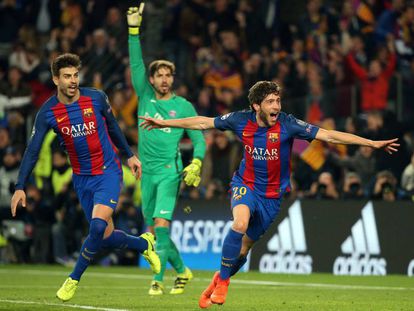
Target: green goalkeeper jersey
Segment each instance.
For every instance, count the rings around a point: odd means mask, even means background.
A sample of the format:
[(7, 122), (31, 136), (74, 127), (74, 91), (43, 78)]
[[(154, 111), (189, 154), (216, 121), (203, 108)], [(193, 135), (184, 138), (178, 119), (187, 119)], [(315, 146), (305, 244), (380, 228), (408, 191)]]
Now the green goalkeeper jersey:
[[(183, 168), (179, 148), (179, 143), (185, 130), (192, 142), (194, 147), (193, 157), (203, 160), (206, 147), (204, 137), (200, 131), (175, 128), (156, 129), (149, 131), (143, 129), (139, 126), (139, 138), (138, 149), (139, 157), (142, 163), (142, 169), (143, 173), (152, 174), (180, 174)], [(129, 49), (131, 72), (133, 86), (138, 96), (138, 116), (144, 116), (159, 119), (175, 119), (196, 116), (197, 114), (192, 104), (182, 97), (173, 94), (171, 98), (167, 100), (157, 100), (154, 90), (147, 77), (146, 70), (143, 60), (139, 36), (129, 35)], [(143, 120), (139, 120), (139, 125), (142, 121)]]

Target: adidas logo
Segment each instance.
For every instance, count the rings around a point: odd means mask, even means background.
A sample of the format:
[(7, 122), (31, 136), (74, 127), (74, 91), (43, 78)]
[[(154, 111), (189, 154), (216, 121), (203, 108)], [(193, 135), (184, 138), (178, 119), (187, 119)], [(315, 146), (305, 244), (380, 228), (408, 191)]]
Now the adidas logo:
[(303, 220), (300, 201), (295, 201), (288, 211), (288, 215), (278, 226), (278, 233), (276, 234), (268, 241), (267, 246), (268, 251), (272, 252), (276, 252), (276, 254), (265, 254), (260, 258), (259, 268), (260, 272), (271, 273), (282, 273), (305, 274), (310, 274), (312, 271), (312, 260), (311, 256), (304, 254), (307, 250)]
[(341, 248), (342, 253), (349, 256), (340, 256), (336, 258), (333, 268), (333, 273), (336, 275), (386, 275), (386, 260), (379, 257), (381, 252), (375, 218), (373, 206), (372, 202), (368, 202), (361, 211), (362, 217), (352, 227), (350, 236), (342, 243)]

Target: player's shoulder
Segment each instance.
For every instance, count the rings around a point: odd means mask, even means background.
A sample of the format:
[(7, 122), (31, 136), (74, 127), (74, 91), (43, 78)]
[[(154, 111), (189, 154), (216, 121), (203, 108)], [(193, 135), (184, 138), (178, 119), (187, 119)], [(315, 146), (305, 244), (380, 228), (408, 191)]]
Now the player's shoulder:
[(193, 104), (185, 98), (181, 96), (177, 95), (176, 96), (174, 93), (173, 98), (175, 101), (176, 102), (181, 105), (186, 106), (193, 106)]
[(279, 115), (279, 120), (281, 123), (290, 124), (294, 123), (293, 124), (302, 126), (306, 126), (307, 124), (306, 122), (302, 120), (297, 118), (292, 114), (288, 114), (284, 112), (280, 112)]
[(54, 94), (45, 101), (40, 108), (38, 112), (38, 116), (39, 115), (43, 114), (50, 110), (59, 103), (59, 101), (56, 95), (57, 94)]
[(279, 111), (279, 116), (278, 118), (280, 122), (290, 122), (295, 120), (296, 119), (292, 114), (288, 114), (282, 111), (280, 113)]
[(103, 91), (102, 90), (91, 87), (81, 87), (83, 88), (79, 88), (81, 96), (84, 96), (89, 97), (95, 102), (101, 105), (109, 104), (109, 100), (107, 94)]
[(90, 87), (80, 87), (79, 89), (80, 93), (82, 96), (95, 97), (106, 97), (106, 95), (103, 91), (96, 88)]
[(222, 120), (230, 119), (236, 121), (243, 121), (251, 119), (251, 120), (255, 120), (254, 115), (255, 117), (255, 112), (251, 110), (242, 110), (240, 111), (236, 111), (225, 114), (219, 117)]

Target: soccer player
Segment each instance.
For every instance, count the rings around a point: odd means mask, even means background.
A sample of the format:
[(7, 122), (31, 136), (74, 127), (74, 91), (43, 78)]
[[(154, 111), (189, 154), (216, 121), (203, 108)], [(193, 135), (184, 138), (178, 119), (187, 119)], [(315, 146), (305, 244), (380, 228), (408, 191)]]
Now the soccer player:
[(215, 128), (222, 130), (231, 130), (239, 137), (243, 144), (244, 154), (238, 170), (234, 174), (231, 184), (231, 205), (233, 217), (232, 226), (223, 242), (220, 272), (215, 273), (212, 282), (201, 295), (199, 302), (200, 308), (206, 308), (213, 304), (221, 304), (225, 302), (231, 275), (236, 274), (246, 261), (246, 257), (251, 247), (265, 232), (278, 215), (283, 194), (290, 191), (290, 166), (291, 148), (295, 138), (302, 139), (310, 141), (314, 139), (337, 144), (353, 144), (372, 147), (378, 149), (382, 148), (391, 153), (397, 150), (398, 146), (397, 139), (381, 141), (373, 141), (354, 135), (338, 131), (328, 130), (309, 124), (281, 111), (281, 103), (280, 88), (277, 83), (266, 81), (259, 81), (251, 87), (248, 96), (251, 110), (230, 113), (221, 117), (211, 118), (199, 116), (190, 118), (171, 120), (159, 120), (151, 118), (145, 118), (140, 127), (148, 129), (170, 127), (176, 127), (201, 130)]
[(69, 156), (73, 171), (73, 184), (89, 224), (89, 233), (81, 248), (79, 257), (72, 272), (56, 294), (60, 300), (67, 301), (72, 298), (78, 286), (79, 281), (83, 273), (99, 250), (103, 247), (114, 248), (130, 248), (142, 253), (154, 272), (160, 272), (160, 261), (154, 249), (154, 236), (150, 233), (144, 233), (139, 237), (131, 236), (120, 230), (114, 230), (112, 215), (116, 207), (122, 184), (122, 172), (120, 160), (116, 152), (115, 146), (126, 155), (130, 169), (137, 179), (141, 174), (141, 164), (137, 157), (133, 154), (112, 113), (106, 94), (96, 89), (79, 87), (79, 72), (81, 65), (79, 57), (73, 54), (63, 54), (54, 59), (51, 65), (51, 69), (54, 83), (57, 87), (57, 95), (53, 96), (44, 103), (37, 114), (31, 138), (26, 149), (21, 165), (15, 192), (11, 200), (11, 213), (15, 218), (17, 206), (21, 203), (25, 208), (26, 204), (25, 184), (38, 158), (39, 152), (44, 138), (49, 129), (53, 130), (57, 135), (61, 145), (65, 148)]
[[(185, 266), (183, 261), (174, 243), (170, 238), (169, 229), (175, 207), (181, 180), (181, 175), (184, 174), (184, 182), (189, 186), (199, 186), (201, 167), (205, 152), (205, 140), (201, 132), (197, 131), (186, 130), (194, 146), (193, 159), (184, 171), (178, 147), (185, 130), (168, 128), (151, 132), (145, 131), (139, 128), (139, 155), (142, 162), (142, 206), (144, 219), (151, 232), (155, 233), (157, 242), (156, 249), (161, 261), (161, 271), (154, 276), (149, 291), (149, 295), (162, 295), (164, 291), (163, 279), (167, 260), (178, 274), (170, 294), (182, 294), (187, 283), (193, 276), (189, 268)], [(175, 65), (167, 60), (155, 60), (149, 66), (149, 82), (147, 77), (140, 43), (139, 32), (144, 6), (142, 2), (139, 7), (130, 7), (127, 13), (127, 19), (129, 27), (129, 51), (132, 81), (135, 90), (139, 98), (138, 115), (160, 119), (172, 119), (195, 116), (197, 115), (192, 104), (185, 99), (174, 94), (172, 87), (174, 81)]]

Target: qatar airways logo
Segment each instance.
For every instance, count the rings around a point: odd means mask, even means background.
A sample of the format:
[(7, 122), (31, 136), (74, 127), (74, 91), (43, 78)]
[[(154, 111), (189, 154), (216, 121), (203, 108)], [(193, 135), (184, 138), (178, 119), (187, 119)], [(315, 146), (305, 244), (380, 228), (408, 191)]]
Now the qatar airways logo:
[(66, 135), (69, 135), (74, 138), (79, 137), (91, 135), (95, 133), (96, 132), (96, 128), (94, 120), (90, 122), (68, 126), (64, 126), (61, 128), (61, 132)]
[(279, 159), (278, 154), (278, 149), (276, 148), (269, 149), (265, 148), (252, 147), (248, 145), (245, 145), (244, 148), (246, 152), (250, 155), (251, 155), (252, 159), (257, 160), (267, 160), (265, 161), (272, 160), (277, 160)]

